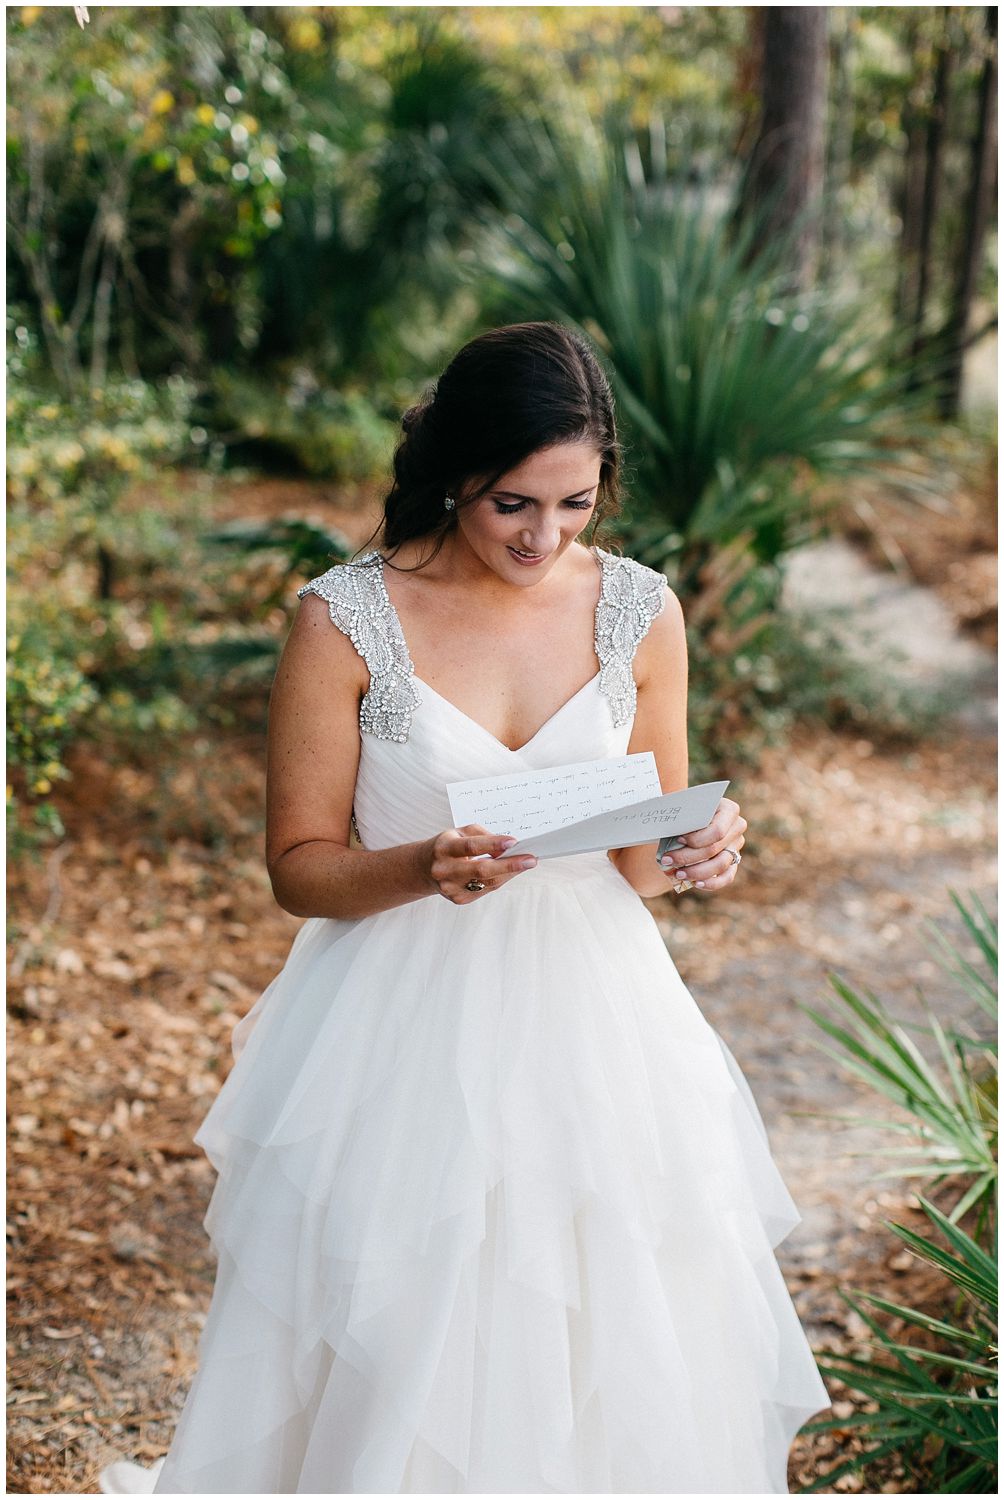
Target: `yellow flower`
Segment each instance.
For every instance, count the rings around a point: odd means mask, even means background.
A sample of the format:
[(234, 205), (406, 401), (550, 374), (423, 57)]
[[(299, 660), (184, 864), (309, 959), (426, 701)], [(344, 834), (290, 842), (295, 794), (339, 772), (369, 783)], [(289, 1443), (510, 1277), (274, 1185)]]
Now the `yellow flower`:
[(26, 26), (30, 26), (36, 21), (42, 10), (42, 6), (25, 6), (21, 8), (21, 21)]
[(176, 169), (177, 180), (184, 185), (190, 185), (196, 181), (196, 173), (191, 156), (184, 155), (178, 158)]
[(161, 89), (154, 96), (151, 102), (151, 112), (155, 115), (161, 115), (169, 112), (173, 108), (175, 101), (174, 96), (168, 89)]
[(207, 126), (212, 125), (215, 117), (215, 108), (207, 102), (199, 105), (195, 111), (196, 119), (202, 124)]
[(46, 794), (51, 791), (52, 785), (48, 778), (42, 777), (33, 783), (32, 789), (35, 794)]
[(239, 116), (239, 120), (244, 126), (250, 134), (256, 134), (259, 128), (259, 121), (253, 116), (247, 113), (243, 113)]

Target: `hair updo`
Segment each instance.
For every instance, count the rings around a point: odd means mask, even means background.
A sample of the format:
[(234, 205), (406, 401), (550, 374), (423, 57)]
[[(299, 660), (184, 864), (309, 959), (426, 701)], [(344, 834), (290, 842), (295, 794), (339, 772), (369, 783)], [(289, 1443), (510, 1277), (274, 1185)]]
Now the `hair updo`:
[[(422, 566), (436, 555), (450, 529), (456, 528), (456, 512), (496, 486), (501, 476), (544, 447), (590, 439), (602, 459), (593, 528), (619, 511), (622, 452), (617, 436), (611, 387), (587, 338), (557, 322), (533, 321), (490, 329), (465, 344), (422, 397), (402, 414), (402, 434), (393, 457), (394, 483), (385, 498), (380, 540), (384, 553), (412, 539), (429, 537), (437, 544)], [(456, 509), (446, 511), (443, 500), (448, 493), (456, 497)]]

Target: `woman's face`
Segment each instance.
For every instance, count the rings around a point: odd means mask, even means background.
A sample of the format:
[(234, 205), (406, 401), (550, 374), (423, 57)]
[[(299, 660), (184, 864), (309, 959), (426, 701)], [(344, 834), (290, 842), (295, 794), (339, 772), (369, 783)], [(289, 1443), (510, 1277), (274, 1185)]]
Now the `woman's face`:
[(482, 562), (501, 577), (516, 584), (532, 584), (544, 577), (588, 524), (594, 512), (602, 463), (601, 455), (589, 439), (543, 448), (500, 477), (495, 487), (478, 500), (461, 507), (458, 500), (457, 523), (459, 538)]

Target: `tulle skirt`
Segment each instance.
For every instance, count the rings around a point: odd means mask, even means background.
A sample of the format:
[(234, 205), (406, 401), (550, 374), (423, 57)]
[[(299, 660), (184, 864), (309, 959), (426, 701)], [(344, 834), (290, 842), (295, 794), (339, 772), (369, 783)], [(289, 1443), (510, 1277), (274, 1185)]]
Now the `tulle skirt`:
[[(461, 908), (431, 897), (353, 923), (311, 918), (299, 929), (285, 966), (234, 1032), (235, 1066), (195, 1137), (219, 1174), (204, 1223), (219, 1261), (195, 1377), (163, 1468), (142, 1473), (156, 1493), (754, 1493), (787, 1492), (787, 1452), (798, 1427), (830, 1402), (773, 1252), (801, 1218), (772, 1158), (762, 1118), (740, 1068), (685, 986), (648, 910), (604, 855), (549, 861), (486, 899)], [(119, 1465), (105, 1483), (131, 1479)]]

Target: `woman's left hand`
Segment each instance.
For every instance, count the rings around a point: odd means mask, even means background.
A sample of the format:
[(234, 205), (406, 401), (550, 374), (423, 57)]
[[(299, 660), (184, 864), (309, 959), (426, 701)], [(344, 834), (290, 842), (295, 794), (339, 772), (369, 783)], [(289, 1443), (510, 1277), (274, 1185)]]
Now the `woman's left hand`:
[(723, 796), (710, 823), (704, 827), (681, 836), (684, 847), (670, 850), (659, 860), (660, 868), (673, 879), (673, 892), (680, 893), (692, 887), (709, 891), (722, 889), (735, 879), (739, 864), (728, 851), (742, 849), (747, 822), (741, 815), (738, 802)]

